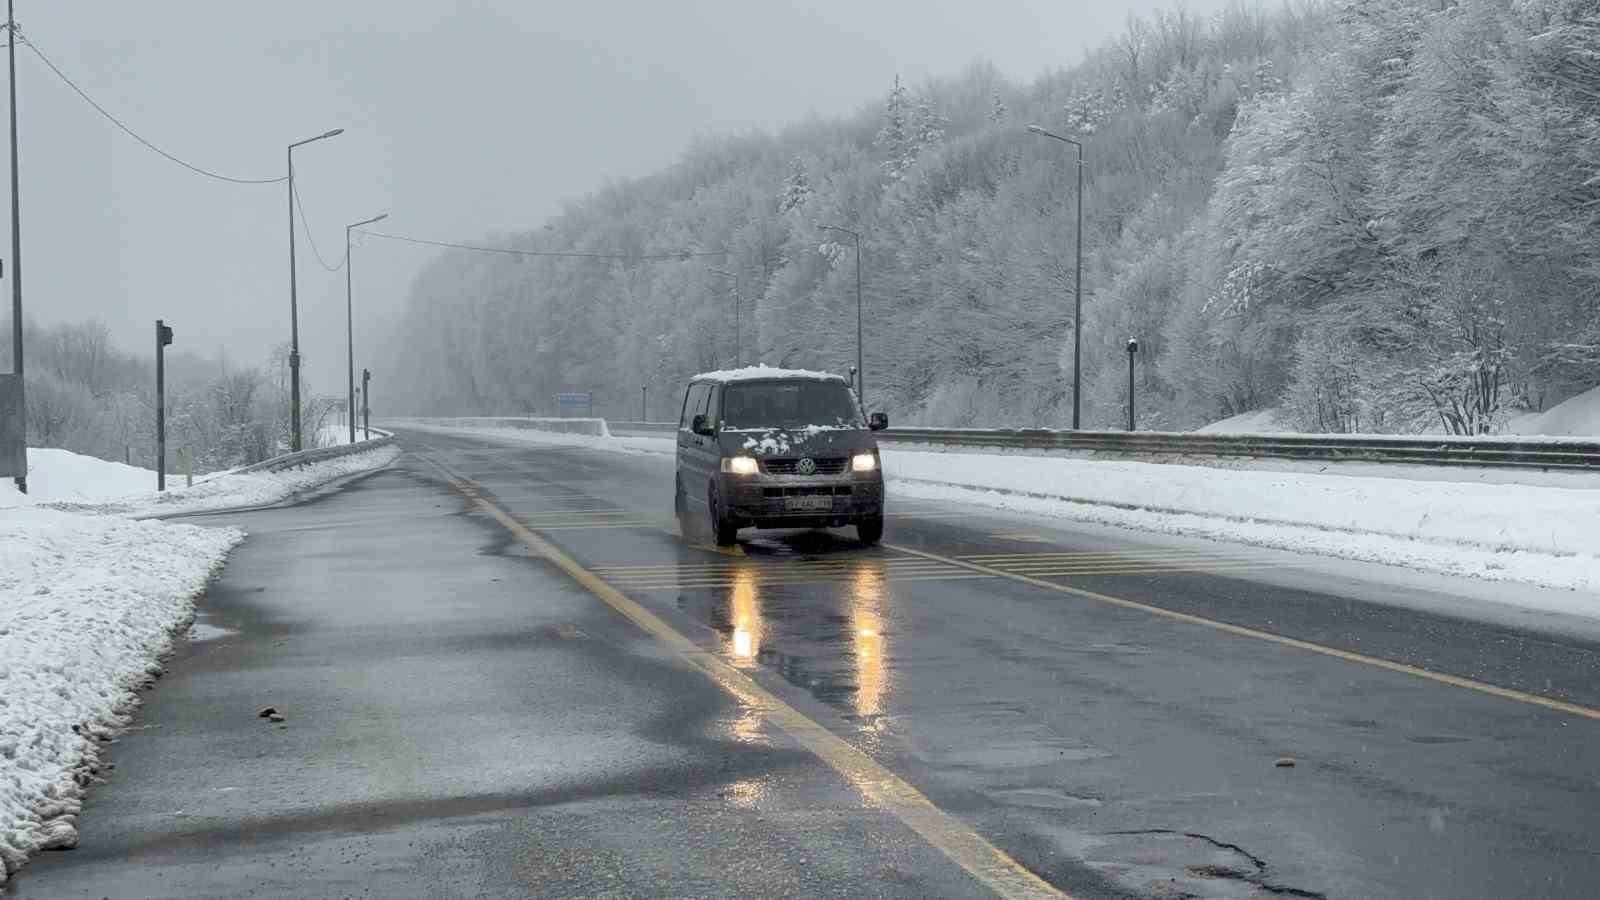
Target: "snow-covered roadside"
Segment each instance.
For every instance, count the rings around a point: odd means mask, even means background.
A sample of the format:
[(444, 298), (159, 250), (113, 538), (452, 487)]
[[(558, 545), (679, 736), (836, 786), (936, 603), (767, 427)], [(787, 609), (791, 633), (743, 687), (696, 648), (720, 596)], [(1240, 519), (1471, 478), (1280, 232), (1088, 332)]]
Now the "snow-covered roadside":
[(33, 851), (76, 843), (76, 820), (83, 788), (92, 779), (100, 741), (127, 722), (140, 686), (160, 672), (160, 659), (193, 616), (194, 601), (244, 534), (238, 529), (176, 524), (134, 517), (271, 504), (339, 478), (389, 464), (401, 451), (391, 444), (282, 472), (218, 473), (190, 487), (154, 494), (154, 473), (61, 451), (30, 449), (30, 495), (17, 494), (9, 482), (0, 483), (0, 885)]
[(1448, 573), (1585, 590), (1600, 589), (1600, 508), (1595, 491), (1524, 485), (1463, 483), (1210, 468), (1130, 462), (890, 450), (884, 452), (885, 473), (899, 496), (956, 501), (1152, 531), (1197, 536)]
[[(38, 505), (65, 511), (132, 516), (172, 515), (230, 508), (262, 506), (280, 502), (302, 492), (342, 477), (385, 466), (401, 454), (399, 448), (390, 444), (334, 458), (279, 472), (231, 472), (212, 475), (190, 487), (182, 487), (182, 479), (168, 478), (169, 488), (165, 493), (150, 493), (95, 502), (46, 502)], [(0, 509), (8, 502), (27, 503), (25, 499), (13, 494), (9, 497), (0, 497)]]
[(89, 516), (38, 507), (16, 506), (0, 510), (0, 884), (35, 850), (74, 844), (81, 791), (93, 776), (100, 740), (127, 722), (140, 686), (161, 671), (159, 660), (193, 614), (193, 600), (244, 533), (235, 528), (207, 528), (109, 516)]

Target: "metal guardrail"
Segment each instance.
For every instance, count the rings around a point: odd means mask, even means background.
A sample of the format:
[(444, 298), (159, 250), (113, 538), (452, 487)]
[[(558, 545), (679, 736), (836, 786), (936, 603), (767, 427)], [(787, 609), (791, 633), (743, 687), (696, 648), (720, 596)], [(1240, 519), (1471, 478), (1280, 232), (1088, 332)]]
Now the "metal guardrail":
[[(429, 424), (472, 427), (505, 428), (598, 436), (606, 434), (607, 420), (596, 417), (480, 417), (451, 417), (447, 418), (417, 417), (388, 421), (401, 423), (410, 422), (425, 425)], [(676, 428), (675, 423), (666, 430)]]
[(389, 433), (352, 444), (345, 444), (288, 453), (240, 468), (237, 472), (244, 473), (281, 471), (347, 455), (364, 452), (390, 444), (395, 440)]
[[(1046, 429), (952, 429), (893, 427), (876, 435), (882, 443), (1002, 449), (1048, 450), (1119, 457), (1164, 456), (1281, 458), (1317, 461), (1591, 471), (1600, 471), (1600, 441), (1554, 439), (1517, 440), (1431, 436), (1252, 435), (1200, 433), (1101, 431), (1062, 431)], [(672, 433), (677, 423), (617, 423), (610, 426), (614, 433)]]

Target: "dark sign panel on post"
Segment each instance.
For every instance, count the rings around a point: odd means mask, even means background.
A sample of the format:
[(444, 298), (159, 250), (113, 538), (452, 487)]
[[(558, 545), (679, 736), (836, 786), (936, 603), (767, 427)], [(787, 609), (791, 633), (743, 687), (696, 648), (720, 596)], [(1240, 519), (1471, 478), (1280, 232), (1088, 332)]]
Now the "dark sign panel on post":
[(17, 477), (26, 475), (25, 422), (22, 404), (22, 378), (15, 374), (0, 374), (0, 477)]

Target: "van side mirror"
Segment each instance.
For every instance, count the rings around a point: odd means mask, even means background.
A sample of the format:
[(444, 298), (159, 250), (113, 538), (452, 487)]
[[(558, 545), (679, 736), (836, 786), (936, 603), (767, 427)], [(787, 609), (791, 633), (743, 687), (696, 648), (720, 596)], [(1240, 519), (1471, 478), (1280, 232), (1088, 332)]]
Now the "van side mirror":
[(696, 414), (693, 418), (691, 424), (691, 430), (696, 434), (708, 436), (713, 435), (714, 431), (705, 414)]
[(887, 414), (882, 412), (874, 412), (869, 415), (868, 422), (869, 429), (873, 431), (879, 431), (887, 429), (889, 422)]

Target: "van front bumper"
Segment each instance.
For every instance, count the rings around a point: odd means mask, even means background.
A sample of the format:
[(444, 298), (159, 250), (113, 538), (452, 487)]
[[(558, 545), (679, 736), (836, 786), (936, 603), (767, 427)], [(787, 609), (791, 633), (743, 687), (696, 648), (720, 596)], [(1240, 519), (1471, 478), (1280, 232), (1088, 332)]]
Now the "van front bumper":
[(884, 506), (884, 489), (881, 474), (874, 472), (870, 477), (852, 474), (807, 477), (762, 475), (746, 476), (721, 475), (720, 492), (726, 514), (739, 524), (768, 528), (826, 527), (844, 525), (882, 516)]

